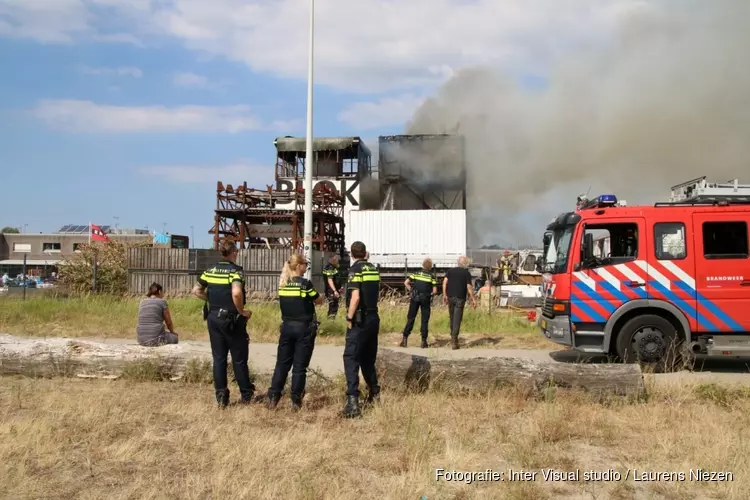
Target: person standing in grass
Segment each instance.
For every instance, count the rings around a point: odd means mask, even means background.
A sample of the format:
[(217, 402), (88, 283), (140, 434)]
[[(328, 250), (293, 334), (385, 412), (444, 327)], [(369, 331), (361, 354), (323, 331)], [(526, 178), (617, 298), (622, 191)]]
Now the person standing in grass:
[[(164, 298), (162, 285), (154, 282), (149, 288), (146, 298), (139, 303), (138, 322), (136, 330), (137, 340), (140, 345), (152, 347), (167, 344), (178, 344), (178, 334), (175, 333), (171, 316), (167, 302)], [(165, 323), (167, 329), (165, 332)]]
[(378, 349), (378, 337), (380, 325), (378, 306), (380, 287), (380, 277), (379, 270), (366, 260), (369, 255), (363, 242), (357, 241), (351, 245), (350, 252), (355, 261), (349, 268), (346, 300), (347, 314), (347, 330), (343, 357), (345, 374), (347, 385), (347, 402), (340, 414), (346, 418), (353, 418), (361, 415), (359, 400), (359, 376), (360, 368), (369, 390), (366, 404), (370, 405), (379, 400), (380, 389), (376, 369), (376, 361)]
[(246, 297), (243, 275), (243, 268), (235, 263), (239, 252), (232, 240), (222, 240), (219, 246), (221, 260), (209, 269), (202, 273), (193, 289), (193, 294), (208, 303), (208, 312), (206, 319), (213, 359), (213, 378), (217, 402), (221, 408), (229, 405), (230, 393), (228, 388), (227, 371), (228, 354), (231, 353), (235, 378), (240, 391), (242, 404), (251, 403), (255, 390), (249, 371), (248, 363), (249, 351), (249, 337), (247, 331), (247, 322), (252, 315), (251, 311), (245, 309)]
[(339, 275), (339, 255), (334, 255), (329, 259), (329, 263), (324, 267), (323, 272), (325, 279), (325, 295), (329, 302), (328, 315), (328, 319), (334, 319), (336, 316), (339, 308), (341, 287)]
[(459, 348), (458, 337), (462, 321), (465, 304), (468, 296), (470, 298), (473, 308), (476, 308), (476, 301), (471, 281), (472, 277), (468, 269), (468, 261), (467, 257), (463, 256), (458, 259), (458, 267), (452, 268), (447, 271), (443, 283), (443, 300), (448, 305), (451, 331), (451, 343), (454, 350)]
[(282, 320), (275, 368), (268, 394), (268, 408), (275, 409), (280, 399), (290, 370), (292, 370), (291, 391), (292, 409), (300, 410), (305, 391), (307, 370), (312, 356), (317, 329), (317, 322), (315, 306), (323, 303), (323, 298), (315, 289), (312, 282), (303, 277), (308, 265), (306, 259), (298, 254), (293, 254), (284, 266), (279, 283), (279, 298)]
[(431, 259), (428, 258), (423, 261), (422, 269), (414, 273), (410, 274), (404, 283), (407, 290), (410, 294), (410, 305), (407, 314), (407, 322), (404, 329), (400, 347), (407, 347), (408, 338), (413, 329), (417, 313), (421, 310), (421, 348), (427, 348), (429, 343), (427, 343), (432, 297), (437, 294), (437, 279), (433, 271), (433, 264)]

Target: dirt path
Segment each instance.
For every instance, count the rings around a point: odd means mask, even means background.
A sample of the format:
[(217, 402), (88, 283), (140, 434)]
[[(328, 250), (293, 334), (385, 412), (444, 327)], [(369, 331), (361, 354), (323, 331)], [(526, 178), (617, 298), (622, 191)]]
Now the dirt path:
[[(514, 357), (549, 363), (602, 362), (598, 356), (584, 355), (565, 350), (518, 349), (502, 349), (478, 348), (453, 350), (443, 347), (422, 349), (417, 347), (399, 348), (388, 344), (380, 348), (393, 349), (409, 353), (427, 356), (432, 359), (468, 359), (482, 357)], [(648, 375), (647, 378), (659, 384), (668, 384), (689, 382), (694, 383), (706, 383), (710, 382), (750, 384), (750, 360), (744, 359), (701, 358), (693, 371), (682, 371), (668, 374)], [(335, 377), (343, 372), (343, 346), (316, 344), (310, 367), (328, 377)], [(275, 365), (277, 348), (276, 344), (250, 342), (250, 363), (256, 372), (271, 373)], [(211, 353), (208, 341), (185, 341), (180, 344), (183, 348), (199, 352)], [(99, 342), (119, 344), (135, 344), (135, 340), (119, 339), (88, 338), (79, 340), (90, 340)]]

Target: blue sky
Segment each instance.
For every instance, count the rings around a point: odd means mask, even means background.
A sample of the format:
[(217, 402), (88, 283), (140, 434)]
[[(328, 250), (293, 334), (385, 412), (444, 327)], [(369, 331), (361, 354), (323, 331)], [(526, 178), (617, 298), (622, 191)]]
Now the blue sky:
[[(3, 177), (5, 209), (0, 216), (0, 226), (24, 226), (31, 232), (53, 231), (66, 223), (114, 224), (117, 216), (121, 227), (155, 228), (161, 230), (165, 221), (169, 232), (190, 235), (190, 225), (207, 231), (212, 223), (216, 180), (237, 184), (244, 180), (260, 188), (273, 181), (274, 138), (281, 135), (305, 135), (306, 82), (253, 73), (244, 65), (222, 61), (195, 62), (194, 54), (177, 46), (148, 51), (137, 47), (104, 45), (46, 46), (27, 41), (1, 40), (0, 57), (5, 63), (5, 76), (0, 81), (0, 104), (6, 117), (0, 124), (0, 164), (5, 165)], [(73, 130), (47, 125), (26, 113), (41, 100), (84, 100), (115, 106), (249, 106), (261, 121), (287, 120), (290, 126), (271, 130), (211, 131), (134, 131), (103, 133)], [(315, 88), (315, 135), (352, 135), (351, 128), (337, 120), (336, 114), (347, 100), (323, 87)], [(201, 169), (199, 175), (205, 182), (180, 182), (180, 166)], [(234, 178), (220, 176), (230, 165), (243, 165), (237, 172), (248, 177)], [(148, 167), (175, 168), (174, 174), (162, 176), (149, 172)], [(367, 131), (370, 136), (398, 132), (398, 126)], [(209, 237), (196, 234), (197, 243), (208, 244)], [(212, 75), (206, 85), (198, 76)]]
[[(26, 227), (29, 232), (51, 232), (65, 224), (116, 224), (129, 228), (148, 228), (189, 235), (192, 224), (198, 246), (211, 243), (207, 232), (213, 222), (216, 181), (262, 187), (273, 181), (274, 137), (305, 134), (308, 1), (304, 0), (0, 0), (0, 60), (4, 69), (0, 84), (0, 160), (3, 190), (0, 226)], [(422, 0), (351, 2), (342, 0), (318, 1), (316, 8), (315, 136), (358, 135), (374, 149), (377, 135), (401, 133), (414, 110), (459, 68), (478, 64), (508, 70), (529, 88), (536, 87), (559, 47), (602, 34), (617, 5), (633, 3), (626, 0), (579, 0), (558, 8), (543, 2), (476, 0)]]

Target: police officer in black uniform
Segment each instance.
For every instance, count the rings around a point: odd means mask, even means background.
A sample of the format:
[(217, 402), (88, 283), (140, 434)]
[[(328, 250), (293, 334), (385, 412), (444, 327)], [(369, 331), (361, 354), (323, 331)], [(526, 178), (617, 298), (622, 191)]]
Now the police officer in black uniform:
[(339, 308), (340, 299), (341, 281), (339, 277), (339, 255), (335, 255), (330, 258), (328, 265), (327, 263), (322, 272), (325, 278), (325, 294), (329, 304), (328, 313), (328, 318), (333, 320), (336, 316)]
[(378, 400), (380, 391), (375, 364), (377, 355), (380, 320), (378, 310), (378, 305), (380, 286), (380, 275), (378, 269), (366, 260), (367, 252), (364, 243), (357, 241), (351, 245), (351, 256), (355, 260), (349, 269), (346, 298), (347, 310), (347, 327), (345, 348), (343, 356), (347, 387), (347, 403), (342, 412), (342, 416), (349, 418), (361, 416), (359, 401), (359, 374), (360, 368), (369, 390), (366, 404), (371, 404)]
[(242, 404), (250, 403), (256, 389), (250, 377), (248, 365), (249, 341), (247, 330), (247, 321), (251, 316), (251, 311), (245, 309), (246, 299), (242, 267), (235, 264), (238, 252), (234, 243), (228, 240), (223, 240), (219, 248), (222, 258), (216, 265), (202, 273), (193, 289), (193, 294), (207, 302), (208, 312), (206, 318), (213, 358), (213, 376), (217, 402), (222, 407), (229, 405), (229, 394), (227, 375), (227, 354), (231, 352), (235, 378), (239, 387)]
[(411, 297), (409, 309), (407, 315), (407, 322), (404, 329), (400, 347), (407, 347), (408, 338), (413, 329), (417, 313), (421, 308), (421, 348), (428, 348), (427, 340), (432, 297), (437, 294), (437, 282), (436, 277), (432, 270), (433, 266), (432, 260), (428, 258), (424, 260), (422, 269), (414, 273), (410, 274), (405, 282), (405, 286), (410, 293)]
[(303, 276), (309, 264), (304, 257), (295, 253), (285, 264), (279, 284), (279, 298), (282, 320), (275, 370), (268, 393), (268, 405), (270, 409), (275, 409), (281, 397), (290, 368), (292, 369), (291, 392), (292, 407), (295, 411), (300, 409), (305, 391), (307, 369), (313, 352), (317, 326), (315, 306), (323, 303), (323, 298), (315, 289), (312, 283)]

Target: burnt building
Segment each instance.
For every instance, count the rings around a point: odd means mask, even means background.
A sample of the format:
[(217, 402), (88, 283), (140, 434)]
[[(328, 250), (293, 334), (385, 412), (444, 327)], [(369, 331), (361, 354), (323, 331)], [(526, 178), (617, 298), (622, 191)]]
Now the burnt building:
[(379, 137), (378, 175), (380, 196), (380, 210), (466, 210), (466, 177), (465, 144), (463, 136), (446, 134), (431, 134), (429, 135), (396, 135)]

